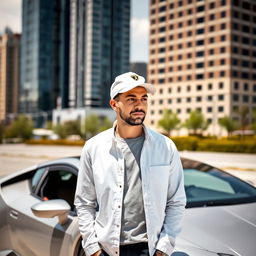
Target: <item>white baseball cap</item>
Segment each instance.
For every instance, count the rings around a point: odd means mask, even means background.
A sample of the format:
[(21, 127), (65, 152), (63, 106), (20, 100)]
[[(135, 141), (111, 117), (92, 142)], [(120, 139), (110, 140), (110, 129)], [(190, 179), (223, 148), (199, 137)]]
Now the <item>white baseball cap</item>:
[(120, 75), (115, 78), (115, 80), (112, 85), (110, 91), (110, 96), (112, 100), (116, 95), (120, 94), (118, 93), (123, 93), (128, 91), (134, 88), (139, 86), (144, 87), (147, 91), (148, 93), (153, 94), (155, 93), (155, 89), (153, 85), (151, 84), (145, 83), (145, 78), (137, 74), (132, 72), (128, 72)]

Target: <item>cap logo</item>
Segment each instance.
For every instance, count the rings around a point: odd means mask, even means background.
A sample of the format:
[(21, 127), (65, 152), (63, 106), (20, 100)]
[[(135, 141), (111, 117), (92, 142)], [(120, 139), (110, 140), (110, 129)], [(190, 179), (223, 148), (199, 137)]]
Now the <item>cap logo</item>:
[(131, 75), (131, 79), (132, 77), (136, 82), (139, 78), (138, 75)]

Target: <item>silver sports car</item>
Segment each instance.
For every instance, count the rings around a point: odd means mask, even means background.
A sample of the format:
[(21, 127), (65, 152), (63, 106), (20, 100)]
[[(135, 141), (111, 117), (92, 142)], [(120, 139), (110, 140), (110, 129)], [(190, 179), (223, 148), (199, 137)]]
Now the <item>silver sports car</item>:
[[(76, 212), (73, 203), (80, 158), (72, 157), (49, 162), (23, 170), (0, 179), (0, 256), (80, 256), (84, 255), (81, 245), (81, 237), (79, 233)], [(188, 201), (183, 224), (183, 230), (177, 240), (176, 250), (171, 256), (233, 256), (256, 256), (256, 188), (220, 170), (201, 162), (186, 159), (182, 159), (184, 168), (185, 186)]]

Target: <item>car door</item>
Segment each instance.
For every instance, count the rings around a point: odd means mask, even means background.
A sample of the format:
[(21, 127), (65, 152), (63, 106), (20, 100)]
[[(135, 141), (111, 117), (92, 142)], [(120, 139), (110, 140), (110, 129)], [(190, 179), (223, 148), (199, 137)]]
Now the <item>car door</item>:
[[(64, 236), (70, 236), (69, 228), (72, 224), (72, 217), (74, 208), (73, 203), (76, 185), (77, 172), (72, 166), (57, 165), (38, 169), (30, 182), (30, 189), (31, 193), (21, 193), (20, 197), (11, 203), (10, 219), (9, 223), (10, 223), (11, 234), (15, 251), (21, 255), (40, 256), (59, 256), (64, 239), (72, 244), (72, 238), (68, 239)], [(50, 200), (53, 199), (65, 199), (71, 206), (71, 210), (68, 222), (64, 225), (60, 225), (57, 217), (51, 218), (39, 218), (34, 215), (31, 210), (31, 206), (44, 200)]]

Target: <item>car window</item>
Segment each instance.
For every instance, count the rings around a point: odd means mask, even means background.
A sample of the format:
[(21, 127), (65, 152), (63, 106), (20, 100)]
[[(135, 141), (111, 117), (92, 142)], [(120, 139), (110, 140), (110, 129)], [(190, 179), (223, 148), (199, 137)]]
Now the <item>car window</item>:
[(184, 176), (184, 180), (185, 190), (187, 198), (187, 208), (192, 207), (226, 205), (244, 203), (256, 202), (256, 188), (253, 187), (237, 178), (230, 175), (209, 165), (205, 164), (201, 162), (187, 159), (183, 159)]
[(72, 211), (74, 208), (74, 199), (75, 191), (76, 187), (77, 175), (72, 172), (68, 170), (55, 168), (56, 169), (50, 169), (44, 179), (37, 191), (37, 195), (43, 199), (41, 200), (62, 199), (63, 199), (68, 202), (71, 207)]
[(37, 170), (32, 178), (31, 182), (32, 192), (34, 193), (39, 182), (44, 172), (45, 172), (46, 168), (41, 168)]
[(184, 172), (185, 180), (185, 186), (191, 186), (195, 185), (195, 186), (203, 188), (221, 192), (232, 194), (236, 193), (230, 184), (230, 183), (226, 181), (216, 177), (208, 173), (202, 172), (198, 170), (194, 169), (186, 169), (185, 174)]

